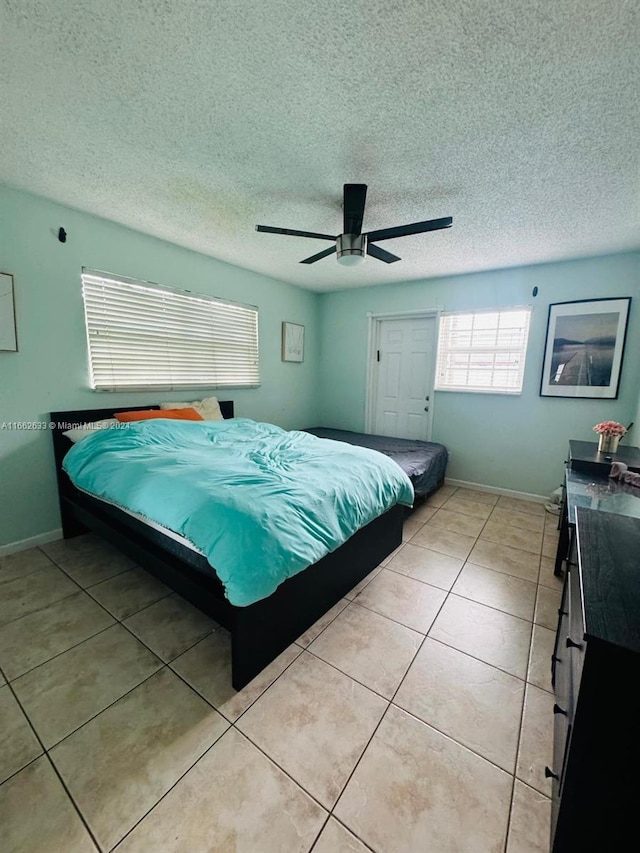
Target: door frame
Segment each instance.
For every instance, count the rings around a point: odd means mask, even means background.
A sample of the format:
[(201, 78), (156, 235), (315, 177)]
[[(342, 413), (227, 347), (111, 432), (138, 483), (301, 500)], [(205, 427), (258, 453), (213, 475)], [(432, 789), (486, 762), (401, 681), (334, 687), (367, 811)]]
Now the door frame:
[(369, 312), (367, 315), (368, 325), (366, 395), (365, 400), (365, 433), (373, 433), (377, 396), (376, 351), (377, 353), (381, 323), (388, 320), (435, 318), (435, 340), (433, 368), (428, 389), (430, 400), (430, 414), (428, 435), (424, 440), (430, 441), (431, 437), (433, 417), (435, 376), (440, 316), (442, 312), (441, 308), (421, 309), (409, 311), (378, 313)]

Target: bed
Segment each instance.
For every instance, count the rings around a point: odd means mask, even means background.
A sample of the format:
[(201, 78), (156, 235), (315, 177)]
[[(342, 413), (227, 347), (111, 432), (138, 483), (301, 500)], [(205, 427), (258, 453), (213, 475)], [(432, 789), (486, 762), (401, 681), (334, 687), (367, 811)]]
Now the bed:
[(444, 445), (438, 443), (359, 433), (322, 427), (316, 427), (305, 430), (317, 437), (340, 441), (376, 450), (392, 458), (407, 474), (412, 482), (417, 499), (424, 499), (440, 487), (444, 482), (448, 458), (448, 452)]
[[(162, 581), (230, 631), (232, 640), (232, 685), (239, 691), (372, 570), (401, 543), (405, 508), (398, 503), (357, 531), (338, 548), (283, 582), (271, 595), (247, 606), (235, 606), (226, 598), (224, 588), (205, 557), (173, 536), (142, 519), (76, 488), (62, 467), (63, 460), (73, 443), (62, 433), (73, 427), (112, 416), (115, 411), (137, 411), (158, 407), (140, 406), (50, 413), (63, 534), (66, 539), (92, 530), (101, 535)], [(224, 419), (234, 415), (233, 401), (219, 401)]]

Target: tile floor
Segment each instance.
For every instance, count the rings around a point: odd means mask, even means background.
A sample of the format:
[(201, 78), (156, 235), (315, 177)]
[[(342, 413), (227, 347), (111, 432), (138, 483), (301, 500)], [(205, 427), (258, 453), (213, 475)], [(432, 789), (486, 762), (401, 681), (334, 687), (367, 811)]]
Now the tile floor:
[(550, 789), (543, 767), (552, 761), (552, 701), (549, 666), (561, 585), (551, 571), (557, 520), (537, 504), (446, 486), (406, 520), (403, 545), (239, 694), (231, 686), (229, 634), (93, 534), (0, 559), (0, 820), (4, 853), (78, 853), (116, 850), (120, 853), (427, 853), (548, 853)]

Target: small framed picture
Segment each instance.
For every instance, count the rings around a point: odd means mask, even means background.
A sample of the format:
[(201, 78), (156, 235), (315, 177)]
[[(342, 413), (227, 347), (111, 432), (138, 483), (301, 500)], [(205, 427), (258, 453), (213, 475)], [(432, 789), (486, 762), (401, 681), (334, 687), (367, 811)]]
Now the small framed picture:
[(303, 325), (287, 322), (282, 322), (282, 361), (297, 362), (303, 362), (304, 358), (304, 332), (305, 328)]
[(624, 298), (588, 300), (551, 304), (549, 310), (544, 358), (541, 381), (540, 396), (617, 399), (631, 297)]
[(18, 352), (14, 299), (13, 276), (7, 273), (0, 273), (0, 351), (5, 351)]

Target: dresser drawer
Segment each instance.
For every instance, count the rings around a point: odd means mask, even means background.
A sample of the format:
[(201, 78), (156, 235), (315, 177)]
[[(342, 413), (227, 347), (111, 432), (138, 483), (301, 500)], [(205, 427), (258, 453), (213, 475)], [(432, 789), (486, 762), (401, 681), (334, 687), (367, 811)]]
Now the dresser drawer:
[(558, 614), (559, 618), (552, 661), (552, 681), (555, 695), (553, 733), (553, 762), (550, 768), (552, 783), (552, 820), (555, 825), (557, 808), (562, 791), (567, 749), (571, 727), (571, 716), (573, 712), (572, 690), (571, 649), (566, 647), (566, 640), (569, 634), (569, 573), (565, 577), (561, 604)]
[(564, 639), (565, 652), (568, 656), (570, 671), (570, 683), (569, 698), (572, 712), (579, 687), (584, 662), (585, 642), (585, 632), (580, 587), (578, 565), (570, 566), (567, 579), (568, 592), (567, 597), (568, 616), (567, 625), (568, 630)]
[(564, 582), (561, 604), (558, 613), (558, 621), (551, 664), (552, 684), (556, 696), (560, 702), (568, 702), (568, 696), (570, 689), (570, 654), (566, 646), (566, 639), (569, 634), (569, 603), (568, 572)]

